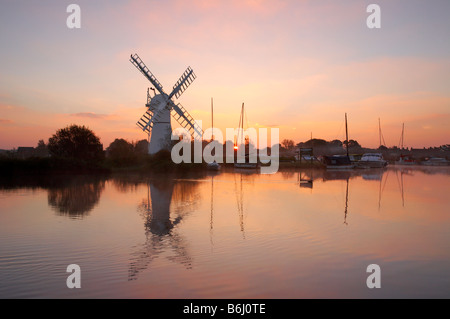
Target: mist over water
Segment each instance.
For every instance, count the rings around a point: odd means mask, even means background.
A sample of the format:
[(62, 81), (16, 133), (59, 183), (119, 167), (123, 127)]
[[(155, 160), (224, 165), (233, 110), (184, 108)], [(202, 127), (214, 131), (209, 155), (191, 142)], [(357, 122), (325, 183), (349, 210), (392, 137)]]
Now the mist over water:
[[(46, 177), (1, 181), (0, 190), (0, 298), (314, 298), (448, 298), (450, 294), (450, 280), (447, 273), (450, 268), (450, 217), (448, 210), (449, 168), (391, 168), (331, 172), (324, 170), (284, 170), (272, 175), (262, 175), (243, 170), (234, 170), (191, 176), (82, 176)], [(78, 264), (81, 269), (81, 289), (69, 289), (66, 285), (68, 264)], [(377, 263), (381, 269), (381, 289), (368, 289), (366, 267)]]

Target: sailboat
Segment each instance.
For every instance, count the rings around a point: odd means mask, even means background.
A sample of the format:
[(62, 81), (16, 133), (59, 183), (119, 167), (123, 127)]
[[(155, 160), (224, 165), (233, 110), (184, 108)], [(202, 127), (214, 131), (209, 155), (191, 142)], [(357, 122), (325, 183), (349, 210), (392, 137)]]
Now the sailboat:
[[(401, 154), (399, 160), (395, 162), (395, 165), (412, 165), (416, 164), (415, 160), (410, 157), (409, 155), (405, 155)], [(401, 149), (403, 152), (404, 132), (404, 122), (402, 126), (401, 143)]]
[[(220, 170), (220, 164), (218, 163), (214, 160), (213, 162), (207, 164), (207, 169), (212, 170)], [(214, 140), (213, 119), (213, 98), (211, 98), (211, 109), (212, 127), (212, 140)]]
[(351, 162), (349, 155), (348, 146), (348, 134), (347, 117), (347, 113), (345, 113), (345, 119), (346, 139), (346, 143), (345, 141), (346, 149), (346, 155), (341, 155), (325, 156), (324, 158), (327, 169), (350, 169), (354, 168), (355, 165)]
[[(357, 168), (382, 168), (388, 165), (387, 161), (383, 158), (383, 154), (381, 152), (379, 153), (365, 153), (358, 162)], [(379, 150), (382, 146), (387, 147), (385, 146), (386, 144), (381, 129), (381, 125), (380, 118), (378, 119), (379, 125), (379, 133), (380, 145)], [(383, 140), (383, 145), (382, 143)]]
[[(241, 113), (240, 116), (239, 127), (238, 136), (235, 137), (234, 148), (236, 152), (238, 151), (239, 147), (244, 147), (245, 157), (245, 161), (242, 163), (235, 162), (234, 165), (235, 168), (251, 169), (255, 169), (259, 167), (258, 163), (254, 163), (250, 162), (250, 158), (249, 153), (250, 149), (250, 145), (246, 140), (244, 137), (244, 130), (243, 126), (245, 113), (244, 112), (244, 103), (242, 103)], [(240, 139), (240, 145), (237, 144)]]

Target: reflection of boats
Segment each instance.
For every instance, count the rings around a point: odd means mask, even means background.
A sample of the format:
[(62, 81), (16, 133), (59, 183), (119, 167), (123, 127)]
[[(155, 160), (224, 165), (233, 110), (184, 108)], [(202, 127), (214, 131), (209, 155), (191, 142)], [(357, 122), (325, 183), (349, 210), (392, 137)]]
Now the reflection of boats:
[(242, 169), (253, 169), (257, 168), (257, 164), (255, 163), (235, 163), (234, 166), (235, 168)]
[(350, 170), (346, 169), (348, 170), (324, 170), (323, 173), (323, 181), (340, 180), (346, 180), (359, 175), (358, 174), (362, 171), (356, 170)]
[(427, 160), (422, 162), (421, 161), (421, 165), (430, 166), (448, 166), (450, 165), (450, 161), (444, 158), (432, 157)]
[(324, 156), (324, 159), (327, 169), (350, 169), (354, 168), (355, 165), (351, 162), (349, 155), (348, 148), (348, 134), (347, 119), (347, 115), (345, 112), (345, 119), (346, 139), (345, 143), (346, 147), (346, 155), (342, 155)]
[(365, 168), (381, 168), (387, 166), (387, 162), (383, 157), (381, 153), (365, 153), (358, 162), (358, 167)]
[(249, 154), (245, 155), (245, 162), (241, 163), (234, 163), (234, 167), (240, 169), (254, 169), (258, 168), (258, 163), (251, 163), (249, 159)]
[(348, 205), (348, 193), (349, 179), (347, 179), (346, 182), (346, 197), (345, 202), (344, 219), (344, 224), (347, 225), (348, 225), (347, 221)]
[(240, 228), (243, 238), (245, 238), (244, 219), (244, 197), (243, 180), (243, 176), (244, 175), (240, 174), (240, 186), (238, 190), (238, 188), (235, 175), (235, 189), (236, 197), (238, 212)]
[(361, 171), (362, 173), (361, 175), (364, 180), (373, 181), (377, 181), (381, 180), (385, 171), (386, 170), (372, 169), (366, 169)]
[[(239, 123), (238, 135), (235, 139), (234, 148), (237, 154), (237, 162), (233, 163), (235, 168), (246, 169), (255, 169), (259, 167), (256, 156), (251, 156), (249, 154), (251, 146), (249, 142), (246, 138), (244, 140), (244, 130), (243, 125), (245, 113), (244, 112), (244, 102), (242, 105)], [(240, 147), (244, 147), (243, 151), (237, 152)], [(241, 152), (245, 154), (243, 159)], [(240, 139), (240, 145), (237, 144)], [(253, 158), (250, 157), (255, 157)]]

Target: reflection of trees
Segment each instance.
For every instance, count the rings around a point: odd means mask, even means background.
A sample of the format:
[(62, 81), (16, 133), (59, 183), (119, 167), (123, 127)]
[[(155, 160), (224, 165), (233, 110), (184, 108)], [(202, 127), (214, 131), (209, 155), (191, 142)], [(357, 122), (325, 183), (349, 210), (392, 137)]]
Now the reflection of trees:
[(54, 209), (58, 214), (74, 218), (78, 218), (83, 216), (93, 209), (100, 199), (101, 194), (105, 187), (105, 182), (109, 176), (100, 174), (86, 175), (47, 174), (0, 176), (0, 189), (14, 191), (21, 188), (38, 189), (43, 189), (48, 191), (48, 205)]
[(115, 175), (113, 179), (112, 178), (112, 183), (119, 192), (124, 193), (132, 192), (136, 191), (141, 184), (146, 183), (141, 175), (134, 174), (125, 174), (123, 175)]
[(281, 175), (283, 179), (288, 180), (292, 178), (294, 176), (295, 172), (294, 170), (281, 170)]
[(176, 232), (176, 227), (192, 210), (198, 200), (198, 197), (196, 192), (197, 182), (183, 181), (176, 182), (171, 179), (158, 179), (149, 181), (148, 185), (147, 196), (138, 206), (138, 210), (144, 220), (144, 227), (146, 240), (139, 249), (132, 254), (129, 271), (129, 280), (136, 280), (138, 273), (146, 269), (152, 260), (163, 254), (172, 253), (167, 258), (172, 261), (184, 265), (187, 269), (191, 268), (192, 261), (187, 248), (187, 243), (183, 237)]
[(83, 216), (93, 209), (100, 199), (101, 194), (105, 187), (105, 183), (104, 179), (84, 176), (76, 176), (67, 179), (67, 180), (59, 185), (53, 186), (48, 189), (48, 204), (55, 209), (58, 214), (71, 217), (72, 218), (78, 218)]

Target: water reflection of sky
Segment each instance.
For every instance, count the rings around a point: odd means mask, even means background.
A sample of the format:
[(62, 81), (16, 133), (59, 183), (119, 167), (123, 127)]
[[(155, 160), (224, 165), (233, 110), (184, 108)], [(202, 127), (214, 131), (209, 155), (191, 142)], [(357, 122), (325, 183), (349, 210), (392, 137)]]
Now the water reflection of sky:
[[(321, 170), (285, 171), (272, 175), (224, 172), (187, 178), (173, 176), (162, 178), (142, 176), (94, 177), (77, 177), (56, 181), (3, 181), (1, 188), (0, 259), (0, 297), (128, 297), (181, 298), (200, 297), (249, 298), (380, 297), (450, 297), (450, 283), (446, 272), (450, 264), (450, 238), (447, 194), (450, 182), (448, 169), (389, 169), (383, 170), (366, 170), (347, 172), (329, 172)], [(83, 272), (83, 289), (71, 291), (65, 287), (65, 267), (71, 263), (80, 264)], [(380, 264), (382, 271), (382, 288), (376, 291), (366, 288), (366, 266), (372, 263)]]

